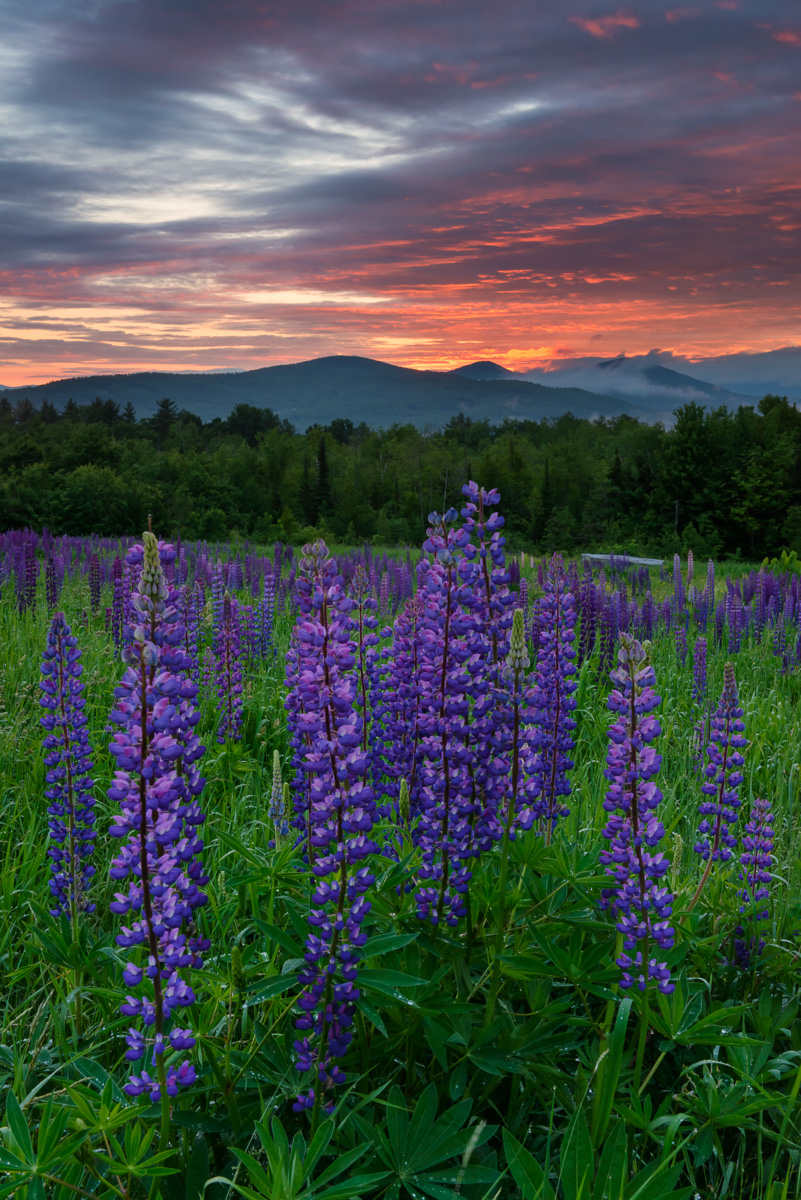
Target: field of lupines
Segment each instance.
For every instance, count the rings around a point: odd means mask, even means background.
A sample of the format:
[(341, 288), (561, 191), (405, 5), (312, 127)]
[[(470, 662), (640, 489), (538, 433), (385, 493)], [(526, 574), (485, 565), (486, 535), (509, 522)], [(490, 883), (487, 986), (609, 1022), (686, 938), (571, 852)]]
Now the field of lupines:
[(794, 808), (799, 764), (799, 575), (675, 564), (672, 575), (613, 561), (593, 573), (579, 563), (506, 561), (498, 495), (467, 484), (463, 510), (432, 515), (422, 551), (389, 558), (366, 549), (330, 555), (326, 548), (170, 546), (149, 532), (124, 544), (15, 532), (0, 535), (0, 770), (3, 832), (0, 880), (0, 1076), (5, 1097), (0, 1194), (27, 1200), (108, 1197), (452, 1200), (678, 1200), (689, 1196), (773, 1199), (801, 1195), (801, 1031), (796, 1020), (801, 979), (801, 852)]

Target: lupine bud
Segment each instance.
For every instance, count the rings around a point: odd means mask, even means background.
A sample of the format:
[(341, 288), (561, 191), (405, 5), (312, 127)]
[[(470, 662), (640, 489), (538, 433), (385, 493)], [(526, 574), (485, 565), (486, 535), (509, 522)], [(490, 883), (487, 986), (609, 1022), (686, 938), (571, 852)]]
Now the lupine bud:
[(232, 948), (231, 955), (231, 976), (233, 985), (238, 992), (244, 992), (246, 989), (246, 979), (243, 968), (241, 947), (236, 945)]
[(402, 778), (400, 782), (399, 797), (399, 813), (401, 818), (404, 823), (408, 824), (410, 816), (410, 796), (408, 783), (406, 779)]
[(509, 671), (524, 670), (531, 666), (525, 636), (524, 612), (520, 609), (514, 609), (509, 653), (506, 660)]

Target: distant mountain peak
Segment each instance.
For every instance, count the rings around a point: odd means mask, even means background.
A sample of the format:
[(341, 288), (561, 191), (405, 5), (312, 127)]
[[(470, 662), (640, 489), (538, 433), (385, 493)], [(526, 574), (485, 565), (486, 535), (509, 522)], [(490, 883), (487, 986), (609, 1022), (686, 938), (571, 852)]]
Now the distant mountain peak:
[(621, 366), (626, 360), (625, 352), (612, 359), (597, 362), (597, 368), (608, 369), (614, 369)]
[(447, 374), (457, 374), (467, 378), (482, 380), (492, 380), (506, 378), (517, 378), (518, 374), (490, 360), (481, 360), (476, 362), (450, 370)]

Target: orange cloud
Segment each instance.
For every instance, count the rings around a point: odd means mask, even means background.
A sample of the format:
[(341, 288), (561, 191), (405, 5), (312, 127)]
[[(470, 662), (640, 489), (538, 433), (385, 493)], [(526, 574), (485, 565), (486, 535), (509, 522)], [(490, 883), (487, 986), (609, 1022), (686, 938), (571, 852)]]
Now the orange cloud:
[(613, 29), (617, 27), (638, 28), (640, 24), (639, 18), (619, 12), (615, 14), (595, 19), (575, 16), (570, 17), (569, 21), (576, 24), (594, 37), (600, 38), (611, 39)]

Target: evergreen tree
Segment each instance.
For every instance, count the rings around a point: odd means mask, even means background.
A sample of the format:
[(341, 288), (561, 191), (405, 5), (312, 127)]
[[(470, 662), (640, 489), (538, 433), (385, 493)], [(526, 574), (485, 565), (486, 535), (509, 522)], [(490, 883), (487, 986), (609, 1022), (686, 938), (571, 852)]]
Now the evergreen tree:
[(159, 443), (163, 442), (168, 435), (171, 428), (176, 422), (178, 415), (177, 407), (172, 400), (165, 398), (158, 402), (156, 414), (151, 418), (149, 423), (155, 432)]

